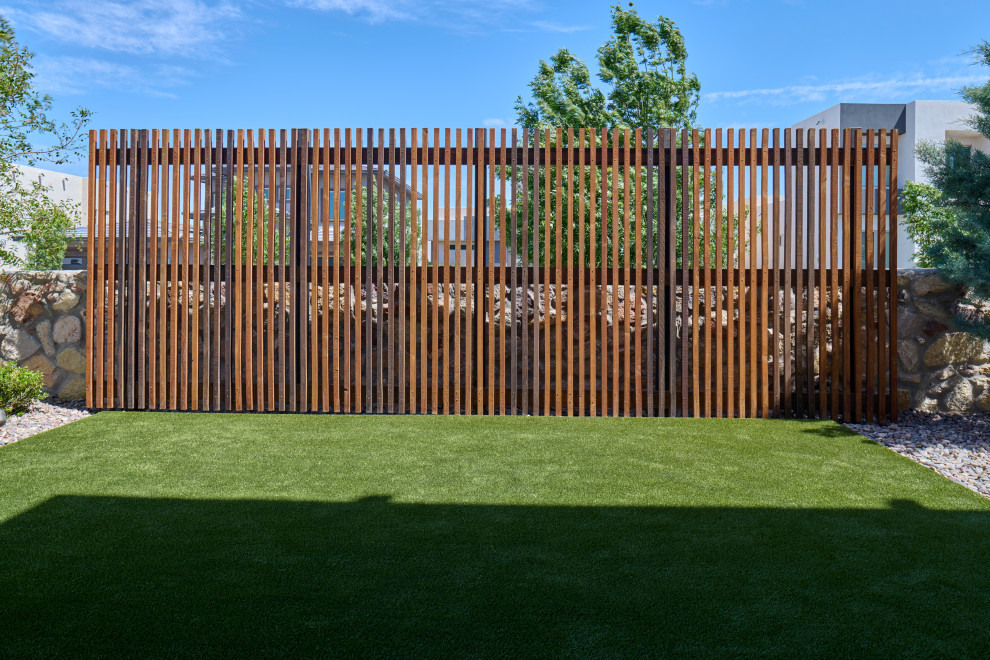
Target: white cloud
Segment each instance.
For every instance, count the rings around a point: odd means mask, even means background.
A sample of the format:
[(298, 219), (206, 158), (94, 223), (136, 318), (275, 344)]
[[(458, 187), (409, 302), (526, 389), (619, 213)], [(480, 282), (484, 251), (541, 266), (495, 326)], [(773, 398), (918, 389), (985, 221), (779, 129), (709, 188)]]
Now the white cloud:
[(496, 118), (485, 118), (482, 122), (485, 127), (496, 128), (506, 126), (506, 121), (502, 119)]
[(703, 95), (703, 99), (711, 102), (727, 100), (743, 101), (761, 101), (779, 104), (792, 104), (824, 100), (832, 96), (843, 95), (847, 96), (854, 95), (856, 99), (902, 99), (912, 93), (942, 89), (953, 90), (965, 85), (981, 82), (983, 77), (971, 75), (927, 76), (916, 75), (914, 76), (897, 76), (884, 79), (865, 79), (819, 84), (794, 85), (779, 87), (714, 92)]
[(533, 27), (543, 31), (554, 32), (570, 33), (592, 29), (588, 26), (580, 26), (564, 25), (546, 21), (535, 21), (530, 23)]
[(289, 5), (291, 6), (323, 11), (341, 11), (354, 15), (366, 15), (373, 20), (382, 20), (388, 18), (405, 19), (411, 17), (408, 13), (399, 9), (403, 2), (390, 2), (386, 0), (287, 0)]
[(142, 55), (159, 54), (193, 57), (201, 55), (230, 32), (232, 22), (241, 17), (240, 9), (226, 2), (208, 3), (201, 0), (139, 0), (132, 2), (108, 0), (58, 0), (41, 8), (5, 10), (15, 21), (60, 41), (92, 48)]
[(543, 21), (521, 22), (521, 17), (542, 10), (541, 4), (530, 0), (282, 0), (289, 6), (329, 12), (336, 11), (362, 17), (373, 22), (388, 20), (397, 20), (435, 25), (458, 31), (473, 33), (482, 28), (518, 31), (518, 25), (523, 24), (542, 31), (573, 32), (589, 28), (577, 26), (571, 26)]
[(178, 67), (158, 66), (148, 70), (141, 70), (132, 66), (96, 59), (72, 57), (51, 57), (40, 55), (34, 60), (33, 67), (36, 75), (35, 83), (42, 92), (63, 95), (81, 94), (97, 89), (112, 89), (143, 93), (154, 96), (174, 97), (169, 88), (184, 84), (191, 73)]

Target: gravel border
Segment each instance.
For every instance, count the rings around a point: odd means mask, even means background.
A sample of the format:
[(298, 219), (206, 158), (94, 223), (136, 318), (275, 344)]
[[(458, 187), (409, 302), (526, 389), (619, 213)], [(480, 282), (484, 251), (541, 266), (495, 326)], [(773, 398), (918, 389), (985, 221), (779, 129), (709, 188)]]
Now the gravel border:
[(47, 400), (35, 403), (27, 412), (19, 416), (10, 416), (4, 426), (0, 427), (0, 446), (8, 445), (22, 439), (63, 425), (87, 417), (91, 414), (82, 401), (65, 401), (52, 398)]
[(869, 424), (846, 424), (849, 428), (893, 450), (990, 499), (990, 413), (926, 413), (910, 411), (900, 414), (898, 423), (885, 426)]

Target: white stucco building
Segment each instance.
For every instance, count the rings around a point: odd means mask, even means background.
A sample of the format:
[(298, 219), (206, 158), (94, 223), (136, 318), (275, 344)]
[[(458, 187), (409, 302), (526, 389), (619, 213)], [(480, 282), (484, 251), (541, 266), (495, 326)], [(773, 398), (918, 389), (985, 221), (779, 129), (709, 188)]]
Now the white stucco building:
[[(966, 124), (965, 120), (975, 112), (973, 105), (960, 101), (913, 101), (908, 103), (879, 104), (875, 103), (840, 103), (795, 124), (792, 128), (817, 129), (875, 128), (897, 129), (899, 133), (898, 156), (898, 187), (902, 188), (907, 181), (928, 182), (923, 166), (915, 154), (915, 149), (922, 141), (939, 142), (952, 139), (990, 154), (990, 141)], [(913, 256), (916, 247), (902, 227), (898, 232), (898, 268), (915, 267)]]

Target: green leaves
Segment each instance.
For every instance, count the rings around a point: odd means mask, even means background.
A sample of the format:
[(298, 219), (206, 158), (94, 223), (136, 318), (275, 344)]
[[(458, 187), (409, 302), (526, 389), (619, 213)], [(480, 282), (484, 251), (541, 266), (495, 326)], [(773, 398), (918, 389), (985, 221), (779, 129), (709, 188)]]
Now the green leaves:
[[(915, 188), (905, 187), (908, 203), (908, 227), (918, 242), (917, 261), (938, 268), (949, 282), (967, 287), (975, 312), (958, 319), (962, 326), (990, 339), (990, 313), (986, 309), (990, 296), (990, 155), (952, 140), (942, 143), (923, 143), (917, 150), (919, 158), (923, 161), (935, 192), (918, 195)], [(961, 93), (964, 99), (975, 105), (977, 111), (969, 120), (969, 125), (990, 140), (990, 81), (981, 86), (964, 88)], [(984, 41), (972, 50), (978, 64), (990, 67), (990, 41)]]
[(628, 10), (616, 5), (612, 9), (612, 36), (598, 49), (599, 79), (610, 87), (605, 92), (594, 86), (587, 65), (564, 48), (560, 50), (547, 62), (541, 60), (537, 74), (529, 85), (534, 100), (526, 104), (519, 96), (516, 106), (520, 125), (527, 128), (548, 127), (634, 128), (659, 127), (688, 127), (694, 124), (701, 85), (694, 73), (688, 73), (685, 63), (687, 52), (683, 37), (673, 21), (660, 15), (653, 24), (640, 17), (631, 3)]
[[(53, 102), (49, 96), (40, 94), (33, 88), (32, 52), (19, 44), (9, 23), (0, 16), (0, 258), (5, 264), (40, 269), (60, 269), (68, 240), (68, 230), (80, 220), (77, 205), (64, 202), (55, 202), (48, 198), (46, 188), (37, 182), (25, 185), (14, 163), (33, 165), (40, 161), (63, 164), (85, 155), (85, 144), (82, 138), (83, 128), (88, 124), (91, 113), (83, 107), (70, 112), (70, 122), (60, 122), (49, 116)], [(27, 259), (19, 259), (12, 242), (23, 234), (28, 251)], [(31, 139), (48, 139), (47, 145), (34, 144)]]

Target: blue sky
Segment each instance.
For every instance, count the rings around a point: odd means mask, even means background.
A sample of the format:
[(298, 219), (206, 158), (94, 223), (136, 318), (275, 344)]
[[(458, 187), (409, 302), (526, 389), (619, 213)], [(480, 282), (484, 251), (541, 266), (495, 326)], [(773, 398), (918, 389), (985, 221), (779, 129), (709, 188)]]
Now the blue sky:
[[(0, 0), (0, 12), (14, 23), (19, 39), (36, 52), (37, 86), (55, 97), (57, 110), (83, 105), (93, 110), (96, 128), (444, 127), (513, 126), (515, 97), (524, 95), (540, 61), (565, 46), (596, 70), (595, 51), (609, 36), (609, 2), (569, 0), (149, 0), (52, 0), (48, 1)], [(904, 102), (916, 99), (955, 98), (958, 87), (986, 79), (989, 72), (970, 65), (963, 51), (990, 36), (990, 9), (985, 0), (969, 2), (849, 2), (700, 0), (695, 2), (636, 2), (640, 14), (653, 18), (661, 12), (677, 22), (687, 42), (689, 68), (698, 74), (702, 87), (699, 124), (714, 127), (786, 126), (838, 102)], [(63, 168), (83, 174), (83, 165)]]

